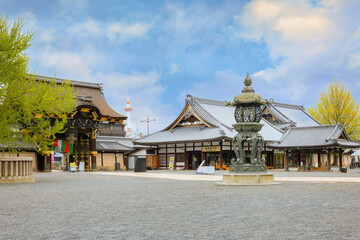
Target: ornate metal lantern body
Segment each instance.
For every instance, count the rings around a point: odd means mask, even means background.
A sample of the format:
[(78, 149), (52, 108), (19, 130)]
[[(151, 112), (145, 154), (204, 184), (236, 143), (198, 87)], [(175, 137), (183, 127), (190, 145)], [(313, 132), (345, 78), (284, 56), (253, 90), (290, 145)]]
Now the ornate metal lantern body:
[[(236, 122), (233, 126), (238, 133), (236, 135), (233, 139), (232, 143), (236, 158), (231, 160), (230, 172), (253, 172), (266, 171), (265, 159), (261, 159), (261, 155), (264, 145), (264, 138), (258, 133), (264, 125), (260, 123), (262, 112), (261, 106), (269, 103), (263, 99), (260, 95), (256, 94), (253, 88), (251, 86), (252, 80), (248, 73), (244, 81), (245, 86), (241, 94), (237, 95), (231, 103), (225, 102), (226, 105), (236, 106), (234, 114)], [(246, 162), (246, 156), (244, 146), (245, 142), (251, 142), (251, 149), (250, 162)]]

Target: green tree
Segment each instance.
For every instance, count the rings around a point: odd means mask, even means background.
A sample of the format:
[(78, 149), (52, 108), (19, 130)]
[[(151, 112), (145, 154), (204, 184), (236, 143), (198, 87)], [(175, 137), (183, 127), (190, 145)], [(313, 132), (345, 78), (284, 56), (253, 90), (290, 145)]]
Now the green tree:
[(69, 81), (57, 85), (56, 80), (39, 81), (30, 74), (28, 69), (29, 57), (25, 51), (31, 45), (30, 43), (33, 33), (29, 31), (22, 33), (23, 22), (21, 18), (16, 19), (13, 24), (9, 23), (8, 16), (5, 17), (0, 14), (0, 119), (0, 147), (3, 151), (7, 149), (11, 151), (16, 151), (20, 145), (34, 148), (39, 151), (47, 151), (55, 136), (55, 134), (64, 132), (64, 127), (67, 121), (67, 114), (73, 112), (76, 106), (76, 102), (72, 87)]
[(345, 126), (347, 133), (352, 140), (359, 140), (360, 136), (360, 117), (359, 106), (351, 95), (351, 91), (346, 88), (341, 81), (336, 80), (329, 85), (328, 89), (320, 93), (320, 96), (315, 107), (312, 106), (308, 108), (309, 114), (322, 124), (337, 124), (341, 123)]

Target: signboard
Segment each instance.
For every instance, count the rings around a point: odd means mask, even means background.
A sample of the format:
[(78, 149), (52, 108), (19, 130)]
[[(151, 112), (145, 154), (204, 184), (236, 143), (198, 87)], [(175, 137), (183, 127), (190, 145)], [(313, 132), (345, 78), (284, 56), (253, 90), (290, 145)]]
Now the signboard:
[(170, 157), (170, 163), (169, 164), (170, 170), (174, 170), (175, 158), (176, 157)]
[(85, 163), (86, 162), (83, 161), (79, 162), (79, 171), (85, 171)]
[(220, 152), (221, 150), (220, 146), (203, 146), (202, 148), (202, 152)]
[(70, 172), (76, 172), (76, 163), (74, 162), (75, 163), (70, 163), (70, 170), (69, 168)]

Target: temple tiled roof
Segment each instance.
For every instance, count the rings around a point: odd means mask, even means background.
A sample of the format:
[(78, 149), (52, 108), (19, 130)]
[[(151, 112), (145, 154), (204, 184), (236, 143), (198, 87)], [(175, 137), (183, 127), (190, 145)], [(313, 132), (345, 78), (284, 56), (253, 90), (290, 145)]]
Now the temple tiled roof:
[[(204, 122), (204, 125), (200, 126), (177, 126), (181, 116), (169, 126), (163, 130), (150, 135), (142, 139), (135, 140), (136, 143), (145, 144), (151, 144), (171, 142), (188, 142), (205, 141), (225, 139), (232, 139), (237, 133), (232, 126), (235, 122), (234, 115), (234, 111), (235, 107), (231, 106), (225, 106), (223, 102), (201, 98), (194, 97), (188, 94), (186, 100), (186, 105), (183, 111), (189, 107), (193, 110), (194, 114)], [(283, 135), (284, 131), (274, 126), (262, 118), (261, 122), (264, 126), (259, 133), (264, 137), (265, 141), (272, 142), (279, 141)]]
[[(70, 84), (74, 87), (74, 92), (77, 93), (77, 106), (91, 106), (95, 107), (99, 110), (101, 115), (105, 117), (114, 118), (125, 120), (127, 117), (123, 115), (118, 113), (109, 106), (107, 102), (103, 93), (103, 88), (101, 83), (97, 83), (83, 82), (78, 81), (70, 80)], [(53, 78), (42, 76), (34, 75), (35, 78), (40, 81), (46, 81)], [(61, 83), (67, 79), (54, 78), (57, 83)]]
[(133, 139), (131, 138), (112, 136), (97, 136), (96, 141), (96, 149), (97, 151), (110, 152), (129, 152), (133, 151), (137, 149), (145, 149), (152, 148), (151, 146), (143, 145), (138, 145), (133, 143)]
[(290, 127), (286, 132), (282, 138), (279, 143), (274, 143), (269, 146), (271, 147), (281, 149), (299, 149), (318, 148), (331, 147), (354, 148), (359, 148), (360, 144), (352, 141), (350, 139), (346, 133), (344, 126), (340, 124), (335, 125), (328, 125), (305, 127)]
[(309, 115), (305, 110), (303, 106), (286, 104), (274, 102), (271, 104), (266, 106), (269, 110), (275, 117), (281, 121), (279, 125), (280, 128), (289, 127), (287, 126), (293, 125), (297, 127), (316, 126), (320, 126), (321, 124)]
[[(227, 130), (221, 129), (217, 127), (195, 126), (190, 127), (178, 127), (171, 130), (164, 131), (160, 131), (150, 135), (142, 139), (135, 140), (136, 143), (145, 144), (150, 144), (148, 145), (156, 144), (176, 142), (198, 142), (206, 140), (220, 140), (225, 137), (229, 137), (229, 135), (233, 135)], [(229, 134), (225, 135), (225, 131)]]

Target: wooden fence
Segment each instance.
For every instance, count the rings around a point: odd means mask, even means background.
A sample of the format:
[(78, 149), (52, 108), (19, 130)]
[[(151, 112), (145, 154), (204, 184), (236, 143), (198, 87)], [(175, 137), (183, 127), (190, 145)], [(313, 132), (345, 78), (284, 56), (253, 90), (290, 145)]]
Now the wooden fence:
[(34, 182), (34, 180), (32, 168), (32, 163), (33, 159), (30, 157), (0, 157), (0, 183), (4, 183), (25, 182)]

